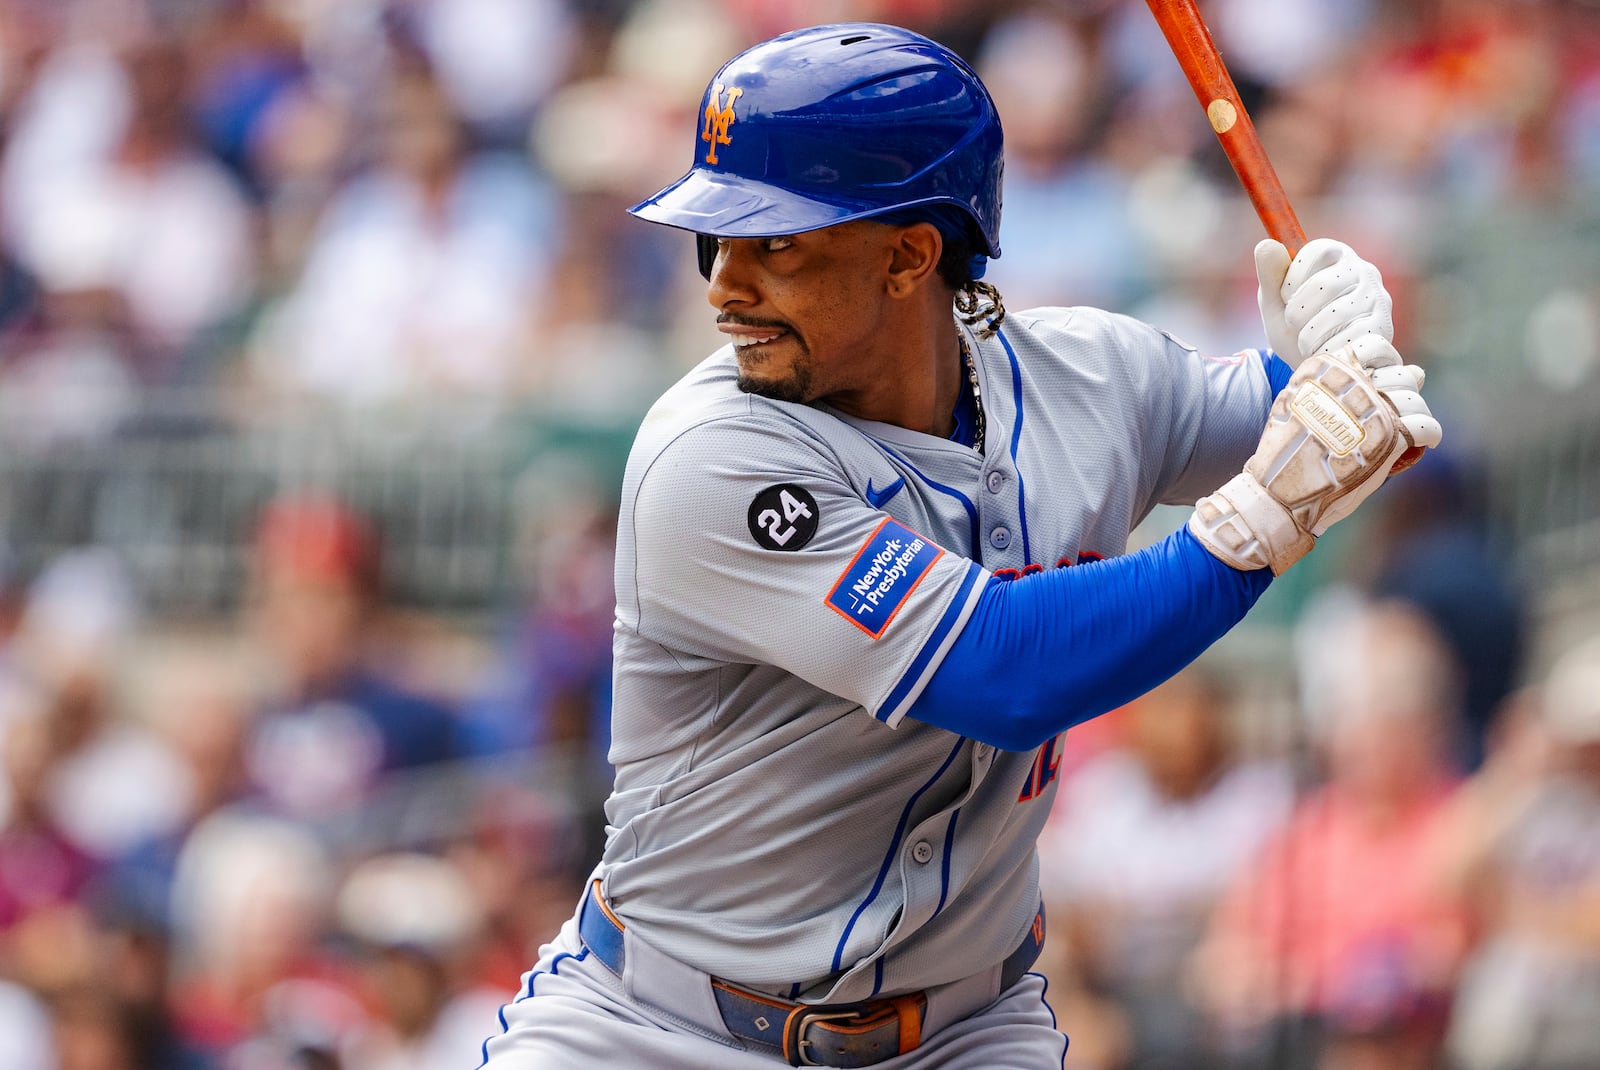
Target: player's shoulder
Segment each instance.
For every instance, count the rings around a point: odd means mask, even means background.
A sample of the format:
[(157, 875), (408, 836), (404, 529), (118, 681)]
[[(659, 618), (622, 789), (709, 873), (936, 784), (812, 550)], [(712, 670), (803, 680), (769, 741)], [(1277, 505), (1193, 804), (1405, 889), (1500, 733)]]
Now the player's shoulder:
[(1032, 308), (1006, 317), (1006, 328), (1017, 341), (1018, 347), (1032, 346), (1048, 360), (1051, 356), (1083, 372), (1103, 372), (1112, 379), (1127, 379), (1142, 385), (1154, 377), (1170, 375), (1174, 369), (1224, 369), (1250, 364), (1261, 365), (1269, 354), (1261, 349), (1243, 349), (1224, 354), (1203, 351), (1175, 334), (1130, 315), (1087, 306)]
[(728, 465), (757, 460), (762, 454), (792, 454), (795, 446), (828, 453), (828, 440), (842, 432), (838, 419), (810, 406), (777, 401), (740, 391), (737, 382), (737, 364), (729, 347), (722, 348), (685, 374), (650, 407), (641, 423), (630, 454), (629, 467), (640, 472), (666, 464), (676, 466), (686, 464), (702, 465), (715, 458)]
[(1065, 383), (1089, 382), (1135, 388), (1171, 357), (1172, 347), (1183, 345), (1152, 326), (1130, 316), (1090, 306), (1035, 307), (1006, 315), (1002, 331), (1017, 357), (1037, 376), (1062, 378)]
[(1151, 325), (1132, 316), (1091, 306), (1043, 306), (1011, 313), (1005, 322), (1013, 331), (1027, 333), (1058, 349), (1087, 344), (1099, 348), (1111, 345), (1124, 349), (1174, 344), (1190, 349), (1181, 341)]
[(739, 417), (750, 411), (749, 397), (737, 388), (737, 366), (727, 346), (698, 363), (671, 386), (650, 406), (641, 422), (635, 443), (668, 442), (684, 430), (709, 421)]

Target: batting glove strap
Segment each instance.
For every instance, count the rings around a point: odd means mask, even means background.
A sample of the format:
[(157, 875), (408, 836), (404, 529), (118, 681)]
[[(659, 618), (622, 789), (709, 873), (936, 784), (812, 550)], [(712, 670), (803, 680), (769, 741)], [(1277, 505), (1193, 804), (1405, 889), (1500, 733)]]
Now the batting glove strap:
[(1349, 346), (1337, 351), (1318, 353), (1304, 362), (1275, 400), (1256, 451), (1241, 474), (1198, 504), (1189, 524), (1191, 532), (1218, 558), (1241, 570), (1269, 567), (1279, 575), (1311, 550), (1315, 537), (1349, 514), (1384, 482), (1394, 461), (1409, 443), (1395, 405), (1378, 389)]
[(1280, 575), (1314, 547), (1314, 537), (1296, 524), (1290, 512), (1250, 473), (1243, 471), (1216, 492), (1199, 501), (1188, 523), (1191, 533), (1217, 558), (1235, 569), (1250, 571), (1270, 567), (1275, 575)]

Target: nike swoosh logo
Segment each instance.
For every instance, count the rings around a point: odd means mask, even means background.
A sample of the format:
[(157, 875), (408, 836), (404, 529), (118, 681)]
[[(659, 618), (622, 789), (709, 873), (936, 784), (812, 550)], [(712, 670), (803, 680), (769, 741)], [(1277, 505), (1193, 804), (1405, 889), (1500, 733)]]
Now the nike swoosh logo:
[(869, 478), (865, 493), (866, 500), (875, 508), (880, 509), (898, 493), (904, 486), (905, 482), (903, 476), (880, 490), (874, 490), (872, 480)]

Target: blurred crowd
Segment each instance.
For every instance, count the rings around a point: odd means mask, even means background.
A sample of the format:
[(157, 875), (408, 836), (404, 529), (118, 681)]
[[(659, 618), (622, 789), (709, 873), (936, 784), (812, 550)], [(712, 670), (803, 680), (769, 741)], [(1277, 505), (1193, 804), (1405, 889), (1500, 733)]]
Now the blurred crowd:
[[(994, 93), (1007, 131), (1004, 255), (989, 271), (1011, 305), (1090, 303), (1132, 313), (1216, 352), (1260, 343), (1249, 254), (1257, 229), (1143, 3), (1123, 0), (0, 0), (0, 412), (0, 442), (95, 442), (114, 452), (156, 398), (184, 395), (223, 415), (313, 409), (388, 428), (481, 406), (630, 414), (717, 343), (687, 237), (630, 221), (623, 211), (689, 162), (705, 78), (739, 48), (784, 29), (840, 17), (892, 20), (934, 35), (970, 57)], [(1400, 347), (1438, 370), (1450, 442), (1374, 503), (1361, 551), (1336, 559), (1286, 634), (1243, 656), (1222, 655), (1070, 737), (1064, 788), (1041, 850), (1053, 929), (1046, 966), (1074, 1070), (1241, 1067), (1593, 1070), (1600, 1049), (1600, 605), (1570, 605), (1553, 621), (1474, 498), (1477, 431), (1448, 412), (1474, 385), (1449, 359), (1466, 314), (1428, 275), (1441, 218), (1566, 217), (1600, 197), (1600, 4), (1584, 0), (1215, 0), (1202, 4), (1308, 230), (1341, 236), (1380, 264), (1397, 302)], [(241, 589), (215, 617), (163, 618), (118, 555), (90, 542), (35, 560), (0, 550), (0, 1067), (16, 1070), (410, 1070), (471, 1066), (537, 947), (570, 911), (604, 834), (613, 526), (609, 488), (546, 499), (515, 533), (516, 588), (473, 615), (395, 601), (383, 525), (323, 487), (278, 495), (236, 535), (250, 564)], [(1600, 275), (1570, 287), (1503, 359), (1566, 391), (1592, 389), (1600, 351)], [(1559, 326), (1559, 360), (1549, 360), (1538, 324)]]
[[(1223, 240), (1237, 196), (1147, 11), (1117, 0), (977, 4), (943, 0), (812, 4), (703, 0), (71, 0), (11, 0), (0, 7), (0, 354), (0, 386), (28, 399), (34, 421), (103, 429), (147, 387), (204, 387), (366, 408), (456, 398), (584, 397), (609, 372), (613, 395), (637, 378), (643, 395), (710, 343), (681, 236), (632, 225), (619, 210), (682, 169), (706, 73), (744, 43), (811, 18), (846, 16), (906, 20), (963, 49), (993, 89), (1007, 129), (1006, 218), (996, 277), (1014, 306), (1088, 302), (1136, 312), (1202, 345), (1230, 349), (1255, 336), (1247, 260)], [(1585, 202), (1600, 185), (1600, 36), (1585, 0), (1218, 1), (1207, 8), (1293, 199), (1320, 205), (1312, 221), (1378, 259), (1402, 298), (1439, 207)]]
[(609, 524), (602, 515), (544, 540), (539, 594), (501, 630), (469, 644), (426, 615), (398, 610), (384, 598), (381, 535), (342, 502), (309, 495), (272, 502), (253, 533), (251, 579), (236, 620), (178, 627), (150, 618), (114, 557), (92, 548), (63, 555), (9, 600), (0, 652), (0, 1060), (8, 1070), (267, 1070), (336, 1067), (400, 1070), (471, 1065), (535, 947), (567, 914), (602, 831), (611, 600)]
[(1600, 1064), (1600, 836), (1600, 635), (1573, 644), (1536, 683), (1505, 698), (1483, 764), (1468, 773), (1459, 762), (1464, 670), (1439, 630), (1415, 604), (1385, 597), (1350, 599), (1306, 629), (1299, 667), (1316, 692), (1304, 696), (1296, 746), (1264, 747), (1241, 730), (1241, 687), (1213, 669), (1194, 668), (1117, 714), (1093, 737), (1080, 739), (1042, 850), (1047, 901), (1060, 919), (1048, 966), (1057, 1012), (1074, 1038), (1067, 1065), (1074, 1068), (1573, 1069)]

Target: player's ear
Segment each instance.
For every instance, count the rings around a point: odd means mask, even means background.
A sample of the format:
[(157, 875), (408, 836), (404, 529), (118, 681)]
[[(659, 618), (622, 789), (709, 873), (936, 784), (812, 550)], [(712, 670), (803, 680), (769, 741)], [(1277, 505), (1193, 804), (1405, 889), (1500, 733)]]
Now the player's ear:
[(936, 277), (939, 260), (943, 250), (943, 238), (937, 227), (927, 222), (919, 222), (895, 229), (891, 243), (891, 256), (888, 281), (889, 293), (894, 296), (906, 296), (930, 279)]

